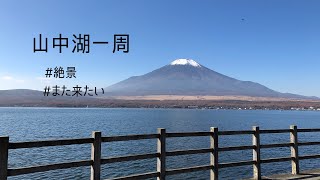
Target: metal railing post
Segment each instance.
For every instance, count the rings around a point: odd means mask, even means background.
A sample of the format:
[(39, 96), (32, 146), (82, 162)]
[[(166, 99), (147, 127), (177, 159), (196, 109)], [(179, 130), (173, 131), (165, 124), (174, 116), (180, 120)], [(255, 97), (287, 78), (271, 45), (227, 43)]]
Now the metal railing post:
[(292, 174), (299, 174), (299, 163), (298, 146), (298, 139), (297, 126), (295, 125), (291, 125), (290, 128), (290, 143), (292, 143), (291, 149), (291, 153), (292, 161), (291, 159), (292, 169)]
[(0, 137), (0, 180), (7, 180), (8, 164), (8, 151), (9, 141), (9, 137)]
[(162, 128), (158, 128), (158, 132), (160, 136), (157, 142), (157, 151), (160, 155), (157, 159), (157, 170), (160, 174), (159, 178), (158, 176), (157, 179), (158, 180), (165, 180), (166, 176), (166, 130)]
[(92, 166), (91, 167), (91, 180), (100, 180), (101, 164), (101, 132), (95, 131), (92, 132), (92, 136), (94, 139), (94, 141), (92, 145), (91, 152), (91, 159), (93, 162)]
[(255, 126), (253, 126), (253, 129), (254, 133), (252, 137), (253, 137), (253, 147), (254, 145), (253, 153), (253, 162), (254, 160), (253, 169), (253, 178), (256, 180), (261, 180), (261, 171), (260, 154), (260, 134), (259, 127)]
[(218, 168), (219, 170), (218, 163), (218, 128), (214, 127), (211, 127), (210, 146), (210, 147), (212, 151), (210, 154), (210, 165), (212, 165), (213, 166), (210, 171), (210, 180), (218, 180)]

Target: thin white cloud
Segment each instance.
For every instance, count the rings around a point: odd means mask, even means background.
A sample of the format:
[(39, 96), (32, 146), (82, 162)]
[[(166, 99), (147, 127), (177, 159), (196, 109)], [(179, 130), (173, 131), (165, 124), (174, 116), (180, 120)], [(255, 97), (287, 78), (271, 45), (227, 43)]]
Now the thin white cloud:
[(57, 81), (62, 79), (59, 78), (50, 78), (40, 77), (36, 77), (37, 80), (44, 81)]
[(15, 79), (11, 76), (4, 76), (2, 77), (1, 78), (1, 79), (6, 80), (11, 80)]
[(17, 79), (11, 76), (2, 76), (1, 78), (2, 80), (14, 82), (19, 83), (23, 83), (26, 81), (22, 79)]
[(39, 81), (40, 81), (40, 85), (41, 84), (49, 85), (53, 83), (62, 80), (58, 78), (51, 78), (39, 77), (34, 78)]
[(26, 83), (27, 82), (29, 82), (25, 79), (19, 79), (15, 77), (8, 75), (4, 75), (6, 76), (0, 76), (0, 90), (13, 89), (17, 89), (26, 88), (24, 87)]
[(26, 80), (16, 79), (15, 82), (18, 83), (24, 83), (25, 81)]

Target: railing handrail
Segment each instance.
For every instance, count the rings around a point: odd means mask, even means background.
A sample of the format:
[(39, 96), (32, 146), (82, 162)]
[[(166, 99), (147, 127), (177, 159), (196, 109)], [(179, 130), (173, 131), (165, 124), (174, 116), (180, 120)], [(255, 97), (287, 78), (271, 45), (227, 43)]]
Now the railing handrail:
[[(52, 170), (86, 166), (91, 166), (91, 180), (100, 180), (101, 164), (139, 160), (144, 159), (157, 158), (157, 171), (141, 174), (115, 178), (114, 179), (146, 178), (155, 177), (160, 180), (165, 179), (165, 175), (170, 175), (197, 171), (206, 170), (210, 170), (210, 180), (217, 180), (218, 176), (218, 169), (239, 166), (253, 165), (254, 171), (253, 175), (255, 179), (261, 179), (261, 169), (260, 164), (267, 163), (288, 161), (292, 161), (292, 174), (299, 174), (299, 160), (320, 158), (320, 154), (310, 155), (298, 156), (298, 147), (303, 146), (320, 145), (320, 142), (298, 142), (298, 132), (320, 132), (320, 128), (306, 129), (299, 129), (295, 126), (290, 126), (290, 129), (274, 129), (260, 130), (259, 127), (255, 127), (251, 130), (218, 131), (218, 128), (211, 128), (211, 131), (189, 132), (172, 132), (166, 133), (165, 129), (158, 129), (158, 133), (152, 134), (139, 134), (115, 136), (101, 136), (101, 132), (93, 132), (92, 138), (68, 139), (52, 140), (21, 142), (9, 142), (9, 137), (0, 137), (0, 180), (6, 180), (8, 176), (13, 176), (38, 172), (43, 172)], [(92, 144), (92, 149), (91, 160), (86, 160), (28, 167), (16, 168), (12, 169), (8, 168), (8, 153), (9, 149), (34, 148), (54, 146), (75, 145), (80, 144)], [(145, 140), (147, 139), (158, 139), (158, 151), (154, 153), (141, 154), (102, 158), (101, 155), (101, 143), (138, 140)], [(165, 144), (165, 138), (188, 137), (200, 137), (207, 136), (211, 139), (211, 148), (166, 151)], [(195, 154), (210, 153), (211, 157), (211, 161), (210, 165), (206, 165), (174, 169), (166, 169), (165, 161), (167, 156), (174, 156)], [(231, 151), (238, 151), (240, 150), (253, 150), (253, 160), (222, 163), (218, 163), (218, 152)], [(239, 146), (219, 147), (218, 137), (227, 135), (253, 135), (253, 145)], [(281, 157), (265, 159), (260, 159), (260, 149), (267, 148), (275, 148), (278, 147), (291, 147), (291, 157)], [(290, 143), (265, 144), (260, 144), (260, 134), (270, 134), (273, 133), (290, 133)]]
[(92, 138), (83, 138), (81, 139), (69, 139), (53, 140), (37, 141), (19, 142), (10, 142), (9, 145), (9, 149), (13, 149), (28, 148), (35, 148), (53, 146), (58, 146), (71, 145), (82, 144), (86, 144), (93, 143), (94, 139)]
[[(28, 148), (38, 147), (53, 146), (75, 145), (76, 144), (87, 144), (93, 142), (93, 138), (72, 138), (68, 139), (51, 140), (37, 141), (14, 142), (9, 142), (9, 149)], [(107, 136), (101, 137), (103, 142), (127, 141), (134, 140), (151, 139), (155, 139), (159, 138), (159, 134), (135, 134), (116, 136)], [(174, 132), (166, 133), (166, 138), (177, 137), (184, 137), (205, 136), (209, 136), (213, 132), (205, 131), (201, 131), (197, 132)], [(236, 130), (232, 131), (219, 131), (218, 134), (221, 135), (239, 135), (252, 134), (255, 132), (251, 130)], [(288, 129), (263, 129), (265, 130), (260, 130), (260, 134), (283, 133), (288, 133), (292, 130)], [(312, 129), (296, 129), (300, 132), (320, 132), (320, 128), (314, 128)], [(28, 145), (30, 144), (40, 144), (38, 145)]]

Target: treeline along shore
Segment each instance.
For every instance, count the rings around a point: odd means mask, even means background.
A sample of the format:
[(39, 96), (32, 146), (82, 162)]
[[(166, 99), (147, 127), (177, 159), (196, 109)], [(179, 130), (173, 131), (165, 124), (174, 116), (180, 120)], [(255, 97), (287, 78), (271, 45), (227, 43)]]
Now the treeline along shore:
[(240, 109), (253, 110), (257, 109), (284, 110), (311, 110), (320, 111), (320, 99), (316, 97), (312, 99), (296, 99), (274, 98), (259, 97), (213, 96), (147, 96), (139, 97), (141, 96), (129, 97), (106, 97), (108, 96), (100, 97), (79, 97), (43, 96), (43, 93), (39, 91), (25, 90), (11, 90), (7, 91), (0, 91), (0, 107), (90, 107), (113, 108), (184, 108), (203, 109), (201, 108), (210, 109)]
[(0, 107), (80, 107), (89, 107), (112, 108), (177, 108), (200, 109), (227, 109), (250, 110), (260, 109), (271, 110), (311, 110), (320, 111), (320, 102), (308, 101), (255, 101), (233, 100), (131, 100), (109, 99), (97, 99), (81, 98), (59, 99), (50, 98), (46, 99), (36, 100), (12, 101), (7, 102), (5, 101), (0, 101)]

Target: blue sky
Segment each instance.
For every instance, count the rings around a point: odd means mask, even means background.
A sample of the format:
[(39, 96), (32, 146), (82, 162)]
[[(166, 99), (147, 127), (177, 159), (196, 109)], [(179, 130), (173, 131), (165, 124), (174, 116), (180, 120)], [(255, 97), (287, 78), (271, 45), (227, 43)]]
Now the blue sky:
[[(320, 1), (314, 0), (276, 0), (256, 1), (252, 0), (214, 1), (183, 0), (177, 1), (101, 1), (97, 2), (89, 1), (11, 1), (0, 1), (0, 18), (1, 26), (0, 41), (0, 89), (13, 89), (17, 88), (42, 89), (46, 85), (89, 85), (99, 87), (105, 87), (134, 75), (141, 75), (165, 65), (178, 58), (190, 58), (209, 68), (229, 76), (242, 80), (248, 80), (260, 83), (278, 91), (320, 96), (320, 85), (319, 81), (320, 73), (320, 20)], [(106, 41), (112, 42), (114, 34), (126, 33), (130, 35), (130, 50), (129, 54), (119, 53), (112, 53), (113, 45), (92, 45), (90, 54), (75, 54), (71, 53), (72, 48), (67, 49), (60, 55), (56, 49), (49, 48), (49, 53), (33, 53), (33, 38), (41, 34), (49, 38), (56, 37), (61, 34), (72, 39), (72, 34), (90, 34), (91, 40)], [(45, 80), (45, 69), (57, 66), (75, 66), (77, 70), (77, 79), (71, 80)]]

